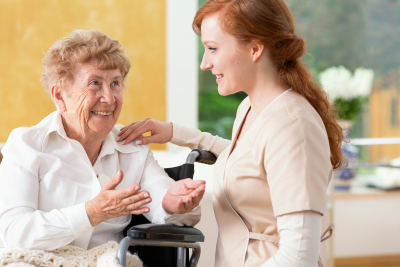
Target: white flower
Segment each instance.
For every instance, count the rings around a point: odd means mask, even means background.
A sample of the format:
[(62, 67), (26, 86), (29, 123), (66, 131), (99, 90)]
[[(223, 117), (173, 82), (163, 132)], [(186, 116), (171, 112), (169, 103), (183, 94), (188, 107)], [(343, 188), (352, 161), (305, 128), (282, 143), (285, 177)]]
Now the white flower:
[(346, 100), (349, 100), (355, 97), (362, 96), (369, 96), (372, 89), (372, 85), (374, 74), (373, 69), (368, 69), (360, 68), (356, 69), (353, 76), (350, 71), (342, 66), (337, 67), (332, 67), (327, 69), (320, 73), (319, 79), (322, 85), (323, 89), (327, 92), (331, 102), (340, 97)]

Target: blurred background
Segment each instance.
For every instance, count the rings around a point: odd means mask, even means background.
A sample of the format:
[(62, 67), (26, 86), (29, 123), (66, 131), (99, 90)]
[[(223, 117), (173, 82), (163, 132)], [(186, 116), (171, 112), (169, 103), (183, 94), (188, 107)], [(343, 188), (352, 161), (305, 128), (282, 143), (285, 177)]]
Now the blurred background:
[[(400, 39), (400, 0), (286, 0), (296, 22), (296, 32), (307, 41), (307, 53), (303, 59), (315, 78), (319, 80), (338, 112), (337, 116), (347, 137), (347, 142), (343, 144), (343, 151), (349, 159), (349, 167), (335, 174), (327, 195), (328, 203), (323, 225), (333, 224), (335, 228), (333, 237), (324, 243), (321, 253), (327, 266), (363, 266), (400, 266)], [(200, 129), (230, 140), (232, 126), (239, 103), (247, 96), (243, 92), (222, 98), (218, 93), (215, 78), (210, 71), (204, 72), (198, 68), (204, 49), (199, 38), (192, 32), (191, 25), (195, 12), (206, 0), (100, 0), (90, 1), (68, 0), (0, 0), (0, 149), (14, 128), (35, 125), (55, 109), (50, 97), (45, 91), (39, 80), (43, 70), (41, 61), (45, 53), (55, 41), (67, 35), (75, 29), (97, 29), (120, 41), (130, 55), (132, 67), (128, 77), (128, 89), (124, 94), (124, 104), (119, 123), (125, 124), (150, 117)], [(212, 167), (197, 165), (195, 179), (207, 179), (207, 192), (202, 204), (203, 218), (198, 227), (206, 234), (206, 241), (202, 246), (202, 255), (199, 266), (204, 267), (213, 266), (217, 229), (211, 204), (212, 184)], [(156, 157), (164, 168), (182, 164), (189, 150), (169, 145), (151, 145)]]

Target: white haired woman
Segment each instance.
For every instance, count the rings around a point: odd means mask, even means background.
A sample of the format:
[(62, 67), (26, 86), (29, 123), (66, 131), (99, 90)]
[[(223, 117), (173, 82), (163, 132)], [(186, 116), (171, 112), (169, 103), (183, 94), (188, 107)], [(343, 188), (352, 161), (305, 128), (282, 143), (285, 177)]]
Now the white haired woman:
[(24, 248), (31, 249), (52, 250), (69, 244), (89, 249), (112, 240), (119, 241), (122, 237), (122, 231), (130, 222), (131, 214), (144, 214), (151, 222), (158, 223), (173, 222), (179, 225), (195, 225), (200, 219), (200, 209), (197, 208), (205, 190), (205, 182), (187, 179), (175, 183), (156, 162), (147, 146), (137, 146), (134, 141), (125, 146), (117, 142), (119, 129), (116, 125), (122, 107), (124, 82), (131, 65), (119, 43), (98, 31), (76, 30), (68, 36), (57, 41), (46, 54), (44, 60), (45, 69), (42, 79), (58, 110), (45, 117), (37, 126), (16, 128), (11, 134), (2, 152), (4, 156), (0, 169), (0, 249)]

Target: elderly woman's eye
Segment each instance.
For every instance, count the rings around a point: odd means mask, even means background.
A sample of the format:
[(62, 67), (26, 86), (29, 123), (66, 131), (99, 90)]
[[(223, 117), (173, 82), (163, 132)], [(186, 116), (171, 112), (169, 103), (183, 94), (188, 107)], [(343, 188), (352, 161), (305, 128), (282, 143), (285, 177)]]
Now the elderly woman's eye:
[(91, 80), (90, 85), (99, 85), (99, 82), (97, 81), (92, 81)]
[(114, 86), (119, 86), (119, 82), (118, 81), (114, 81), (114, 83), (113, 81), (111, 85)]

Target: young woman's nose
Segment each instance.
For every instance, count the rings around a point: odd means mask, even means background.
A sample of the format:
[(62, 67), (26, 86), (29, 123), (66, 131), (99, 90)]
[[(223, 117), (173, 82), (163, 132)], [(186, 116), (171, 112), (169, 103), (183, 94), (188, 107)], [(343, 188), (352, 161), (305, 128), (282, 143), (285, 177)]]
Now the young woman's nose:
[(211, 62), (208, 58), (206, 54), (207, 53), (204, 53), (202, 61), (200, 67), (203, 71), (212, 69), (213, 66)]

